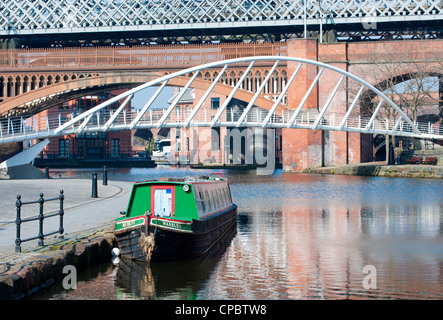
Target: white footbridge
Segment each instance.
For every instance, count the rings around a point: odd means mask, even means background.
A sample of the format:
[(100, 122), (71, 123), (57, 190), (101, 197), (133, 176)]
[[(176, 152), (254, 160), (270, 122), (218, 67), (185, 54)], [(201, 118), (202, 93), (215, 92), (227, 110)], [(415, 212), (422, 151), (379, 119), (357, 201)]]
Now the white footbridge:
[[(339, 68), (316, 61), (292, 57), (274, 56), (260, 56), (226, 60), (193, 67), (163, 76), (127, 91), (104, 102), (76, 116), (64, 117), (60, 115), (52, 117), (25, 117), (0, 119), (0, 143), (15, 142), (36, 139), (44, 139), (58, 136), (96, 132), (114, 131), (143, 128), (186, 127), (245, 127), (284, 128), (341, 131), (401, 136), (414, 138), (443, 140), (443, 123), (422, 123), (414, 122), (385, 94), (367, 82)], [(229, 107), (232, 100), (242, 91), (254, 65), (266, 60), (274, 66), (250, 96), (250, 101), (245, 101), (245, 107), (239, 110), (235, 110)], [(207, 69), (220, 70), (197, 103), (187, 112), (177, 107), (186, 90), (197, 86), (192, 84), (196, 78), (204, 74)], [(240, 64), (246, 69), (237, 83), (224, 84), (224, 88), (229, 87), (230, 91), (223, 103), (209, 114), (207, 108), (202, 107), (212, 92), (216, 92), (217, 86), (223, 84), (223, 76), (229, 72), (229, 68)], [(289, 88), (297, 85), (297, 75), (303, 66), (316, 66), (317, 75), (297, 105), (290, 108), (284, 104)], [(266, 97), (266, 89), (274, 70), (283, 61), (294, 64), (295, 70), (281, 85), (280, 94), (269, 100), (267, 107), (259, 106), (260, 98)], [(316, 108), (307, 108), (307, 101), (318, 84), (322, 74), (327, 70), (338, 73), (338, 81), (333, 87), (324, 103)], [(154, 101), (165, 88), (170, 80), (179, 77), (186, 77), (187, 81), (168, 108), (160, 110), (152, 108)], [(356, 88), (343, 112), (336, 112), (333, 106), (340, 92), (346, 91), (345, 79), (348, 78), (348, 88), (351, 81)], [(150, 87), (155, 88), (152, 96), (147, 96), (142, 108), (133, 112), (128, 111), (126, 106), (135, 94)], [(373, 108), (369, 111), (363, 112), (361, 107), (362, 97), (371, 90)], [(109, 107), (120, 101), (124, 101), (115, 109), (109, 111)]]

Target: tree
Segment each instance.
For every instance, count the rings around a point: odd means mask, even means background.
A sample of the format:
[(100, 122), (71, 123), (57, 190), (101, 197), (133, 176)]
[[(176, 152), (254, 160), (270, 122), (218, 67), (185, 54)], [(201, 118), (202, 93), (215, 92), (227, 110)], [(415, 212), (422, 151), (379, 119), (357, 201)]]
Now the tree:
[[(369, 62), (373, 67), (372, 77), (369, 82), (375, 83), (375, 87), (385, 94), (405, 112), (412, 121), (424, 120), (434, 122), (440, 121), (442, 116), (442, 97), (443, 52), (434, 52), (427, 47), (432, 40), (410, 40), (395, 43), (391, 46), (384, 46), (389, 49), (382, 54), (378, 53), (373, 55)], [(361, 110), (362, 114), (372, 115), (378, 102), (375, 93), (369, 92), (362, 96)], [(392, 107), (384, 102), (378, 113), (378, 118), (396, 121), (398, 114)], [(389, 149), (388, 136), (386, 146), (388, 155)], [(393, 136), (391, 141), (395, 141)]]

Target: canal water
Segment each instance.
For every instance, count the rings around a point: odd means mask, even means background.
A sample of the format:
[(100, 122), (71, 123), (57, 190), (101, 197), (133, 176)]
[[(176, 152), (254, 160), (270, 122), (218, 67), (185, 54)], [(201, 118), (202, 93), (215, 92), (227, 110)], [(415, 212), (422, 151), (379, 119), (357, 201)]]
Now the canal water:
[[(115, 264), (110, 261), (78, 275), (77, 290), (63, 290), (61, 286), (34, 297), (39, 299), (256, 299), (443, 299), (443, 180), (325, 175), (291, 174), (278, 171), (272, 175), (257, 175), (255, 171), (220, 171), (230, 180), (233, 199), (238, 206), (238, 228), (206, 256), (198, 259), (161, 263), (142, 264), (125, 261)], [(109, 180), (141, 181), (162, 176), (177, 177), (204, 175), (218, 170), (200, 170), (164, 168), (148, 169), (109, 169)], [(90, 177), (90, 172), (72, 171), (69, 175)]]

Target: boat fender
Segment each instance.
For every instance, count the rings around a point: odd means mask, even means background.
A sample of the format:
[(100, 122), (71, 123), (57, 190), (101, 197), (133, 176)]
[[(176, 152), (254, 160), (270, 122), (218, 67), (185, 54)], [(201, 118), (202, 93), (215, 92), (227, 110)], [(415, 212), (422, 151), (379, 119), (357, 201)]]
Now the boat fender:
[(111, 252), (111, 254), (113, 257), (117, 257), (120, 256), (120, 249), (116, 247), (114, 247)]

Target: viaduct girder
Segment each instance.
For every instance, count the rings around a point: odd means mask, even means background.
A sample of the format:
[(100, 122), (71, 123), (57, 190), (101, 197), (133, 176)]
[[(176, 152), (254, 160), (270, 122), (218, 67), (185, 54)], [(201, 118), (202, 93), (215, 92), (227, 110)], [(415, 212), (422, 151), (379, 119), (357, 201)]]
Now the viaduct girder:
[(0, 37), (17, 37), (29, 42), (37, 35), (40, 42), (63, 42), (65, 46), (72, 42), (83, 40), (87, 42), (100, 41), (106, 38), (117, 44), (122, 38), (127, 44), (133, 39), (144, 39), (145, 42), (154, 41), (158, 43), (175, 41), (199, 41), (221, 39), (237, 41), (245, 36), (261, 35), (267, 40), (278, 40), (285, 37), (296, 36), (303, 36), (304, 26), (311, 30), (318, 30), (320, 25), (326, 30), (334, 29), (339, 34), (378, 34), (384, 30), (394, 35), (409, 33), (412, 29), (414, 34), (424, 32), (439, 37), (442, 31), (443, 5), (442, 1), (382, 0), (364, 0), (360, 1), (338, 0), (201, 0), (194, 1), (182, 0), (161, 0), (147, 1), (143, 0), (121, 1), (45, 0), (30, 1), (14, 0), (4, 0), (0, 5)]

